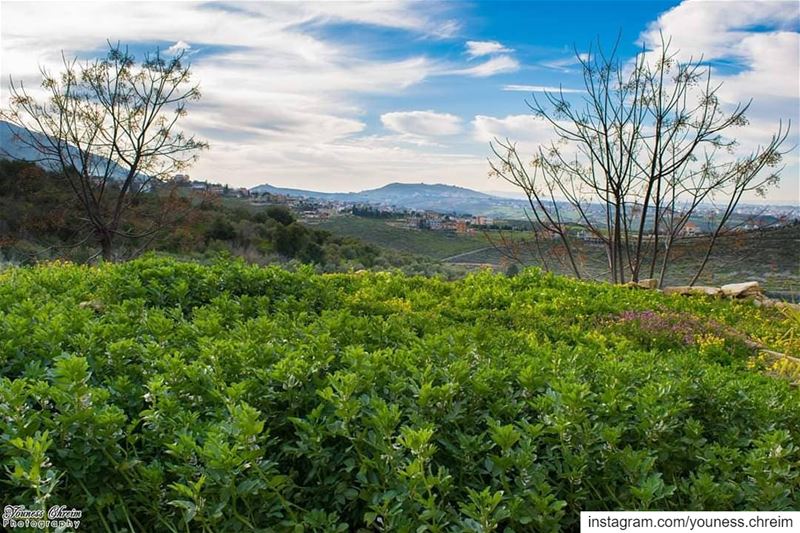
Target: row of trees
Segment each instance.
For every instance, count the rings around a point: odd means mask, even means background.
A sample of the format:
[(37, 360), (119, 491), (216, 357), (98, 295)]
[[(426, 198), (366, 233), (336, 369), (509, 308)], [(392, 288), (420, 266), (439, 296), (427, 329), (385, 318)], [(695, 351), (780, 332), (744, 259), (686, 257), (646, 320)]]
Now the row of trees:
[[(585, 275), (576, 252), (576, 233), (588, 234), (605, 247), (610, 281), (621, 283), (656, 277), (662, 284), (674, 249), (687, 225), (703, 203), (714, 201), (721, 213), (704, 245), (703, 258), (690, 283), (695, 284), (707, 265), (714, 246), (726, 229), (743, 195), (750, 192), (763, 193), (765, 189), (778, 183), (784, 144), (790, 129), (781, 123), (770, 139), (747, 154), (740, 154), (737, 143), (728, 133), (747, 124), (748, 103), (726, 110), (718, 96), (720, 85), (712, 82), (710, 71), (699, 58), (679, 61), (668, 40), (663, 39), (657, 52), (641, 52), (632, 63), (620, 59), (615, 48), (606, 54), (600, 46), (586, 55), (576, 55), (583, 73), (584, 91), (576, 101), (562, 91), (546, 93), (542, 99), (534, 95), (527, 103), (534, 115), (551, 125), (554, 137), (551, 143), (539, 146), (531, 156), (521, 155), (515, 142), (499, 139), (492, 143), (491, 173), (522, 189), (528, 199), (532, 231), (556, 235), (562, 245), (556, 259), (565, 262), (577, 278)], [(542, 254), (542, 247), (535, 247), (536, 253)], [(548, 258), (539, 256), (544, 265)]]

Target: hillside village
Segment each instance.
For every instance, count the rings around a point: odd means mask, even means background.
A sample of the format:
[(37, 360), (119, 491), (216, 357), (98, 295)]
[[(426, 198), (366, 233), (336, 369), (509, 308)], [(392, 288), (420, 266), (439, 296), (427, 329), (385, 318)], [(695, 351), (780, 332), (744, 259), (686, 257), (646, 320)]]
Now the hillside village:
[[(244, 199), (252, 206), (283, 205), (294, 210), (303, 222), (310, 224), (333, 217), (350, 215), (367, 217), (392, 219), (391, 224), (410, 229), (453, 232), (465, 234), (472, 233), (480, 229), (497, 228), (494, 218), (488, 216), (412, 210), (385, 203), (376, 204), (311, 198), (265, 192), (257, 193), (245, 188), (232, 188), (224, 185), (192, 180), (186, 174), (180, 174), (173, 177), (173, 182), (181, 187), (222, 197)], [(511, 224), (504, 229), (515, 229)]]
[[(387, 224), (407, 229), (462, 234), (471, 234), (488, 229), (510, 231), (530, 231), (530, 224), (523, 220), (504, 220), (484, 215), (409, 209), (386, 202), (371, 203), (266, 192), (260, 192), (244, 187), (237, 188), (226, 185), (191, 179), (187, 174), (174, 175), (173, 183), (180, 187), (221, 197), (241, 199), (253, 206), (283, 205), (293, 210), (304, 223), (312, 225), (338, 216), (355, 216), (385, 219)], [(737, 211), (741, 220), (729, 228), (731, 233), (776, 229), (800, 223), (800, 208), (793, 206), (761, 206), (743, 205)], [(696, 218), (687, 222), (678, 234), (684, 238), (703, 237), (710, 234), (720, 210), (708, 207), (698, 209)], [(588, 243), (600, 243), (603, 236), (575, 227), (574, 237)], [(548, 240), (558, 240), (558, 234), (539, 227), (538, 238)], [(661, 227), (658, 235), (667, 234), (667, 228)], [(650, 232), (644, 239), (654, 239), (654, 235)]]

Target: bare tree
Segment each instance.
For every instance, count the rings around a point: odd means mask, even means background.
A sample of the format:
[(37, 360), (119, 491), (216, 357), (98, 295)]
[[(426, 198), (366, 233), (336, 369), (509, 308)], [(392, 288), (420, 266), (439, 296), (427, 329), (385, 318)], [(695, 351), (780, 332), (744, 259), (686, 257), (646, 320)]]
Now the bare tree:
[(168, 194), (162, 211), (151, 213), (144, 227), (127, 221), (125, 215), (139, 202), (141, 194), (153, 189), (195, 161), (198, 151), (207, 148), (207, 144), (178, 130), (177, 123), (186, 113), (186, 105), (201, 96), (197, 85), (192, 84), (190, 70), (182, 52), (165, 59), (158, 50), (148, 55), (138, 64), (128, 50), (109, 43), (109, 52), (105, 58), (84, 63), (63, 57), (63, 71), (56, 76), (41, 68), (43, 96), (36, 98), (20, 83), (10, 80), (10, 108), (0, 111), (0, 117), (19, 128), (14, 139), (36, 155), (35, 161), (50, 170), (56, 171), (69, 185), (80, 205), (87, 229), (105, 260), (113, 260), (117, 239), (135, 240), (150, 239), (164, 228), (170, 217), (171, 199)]
[(574, 275), (583, 275), (574, 257), (578, 237), (601, 243), (605, 250), (611, 282), (620, 282), (655, 276), (660, 261), (659, 284), (663, 282), (675, 244), (685, 236), (687, 225), (711, 199), (724, 203), (723, 214), (708, 238), (705, 257), (691, 283), (695, 283), (707, 264), (713, 248), (745, 192), (759, 192), (778, 183), (783, 144), (790, 130), (781, 123), (773, 137), (747, 155), (737, 154), (737, 142), (727, 135), (732, 128), (746, 126), (747, 102), (726, 112), (717, 95), (720, 85), (712, 83), (710, 72), (698, 58), (680, 62), (664, 37), (657, 52), (642, 51), (631, 63), (619, 60), (616, 47), (608, 54), (600, 47), (586, 55), (576, 54), (582, 69), (585, 92), (576, 101), (562, 92), (546, 92), (543, 99), (533, 95), (527, 103), (534, 115), (552, 125), (554, 141), (538, 148), (531, 159), (524, 163), (515, 143), (505, 139), (492, 142), (491, 173), (519, 187), (527, 196), (534, 221), (559, 237), (568, 253)]

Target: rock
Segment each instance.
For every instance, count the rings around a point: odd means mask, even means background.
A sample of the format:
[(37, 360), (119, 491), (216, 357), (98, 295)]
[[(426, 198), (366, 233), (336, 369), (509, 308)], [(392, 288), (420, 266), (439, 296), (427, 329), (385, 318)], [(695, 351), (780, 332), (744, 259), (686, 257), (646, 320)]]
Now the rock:
[(774, 307), (781, 309), (791, 309), (800, 312), (800, 304), (793, 303), (777, 300), (779, 301), (774, 301)]
[(703, 294), (711, 296), (719, 296), (721, 293), (721, 289), (716, 287), (704, 286), (696, 286), (692, 288), (694, 289), (694, 294)]
[(704, 286), (676, 286), (674, 287), (667, 287), (662, 290), (664, 294), (696, 295), (701, 295), (716, 296), (720, 294), (720, 289), (716, 287)]
[(761, 294), (761, 289), (759, 283), (755, 281), (724, 285), (720, 289), (723, 295), (730, 298), (741, 298), (759, 295)]
[(653, 278), (640, 279), (636, 284), (637, 286), (646, 289), (656, 289), (658, 285), (657, 279)]
[(630, 281), (625, 283), (624, 286), (631, 288), (642, 289), (657, 289), (657, 280), (653, 279), (645, 279), (638, 281)]
[(688, 294), (688, 290), (692, 288), (686, 286), (672, 286), (663, 288), (662, 292), (667, 295), (678, 294)]

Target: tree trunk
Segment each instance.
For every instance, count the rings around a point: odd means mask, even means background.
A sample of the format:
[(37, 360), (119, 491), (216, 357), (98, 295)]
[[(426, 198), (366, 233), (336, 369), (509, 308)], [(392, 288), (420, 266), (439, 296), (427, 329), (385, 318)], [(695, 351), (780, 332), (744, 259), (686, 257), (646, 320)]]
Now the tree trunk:
[(669, 260), (672, 247), (674, 240), (674, 233), (670, 232), (670, 236), (669, 237), (666, 245), (663, 259), (658, 282), (658, 288), (662, 288), (664, 283), (665, 278), (667, 269), (669, 264)]
[(102, 233), (99, 239), (99, 243), (101, 248), (101, 255), (104, 261), (109, 262), (113, 262), (113, 244), (112, 237), (110, 233), (106, 231)]
[(624, 266), (623, 257), (621, 225), (621, 201), (618, 197), (616, 201), (614, 236), (616, 257), (618, 264), (618, 272), (616, 277), (616, 281), (621, 284), (625, 284)]
[(661, 213), (660, 212), (661, 179), (658, 180), (657, 186), (654, 207), (653, 239), (653, 254), (648, 277), (653, 278), (657, 261), (657, 257), (659, 252), (659, 230)]

